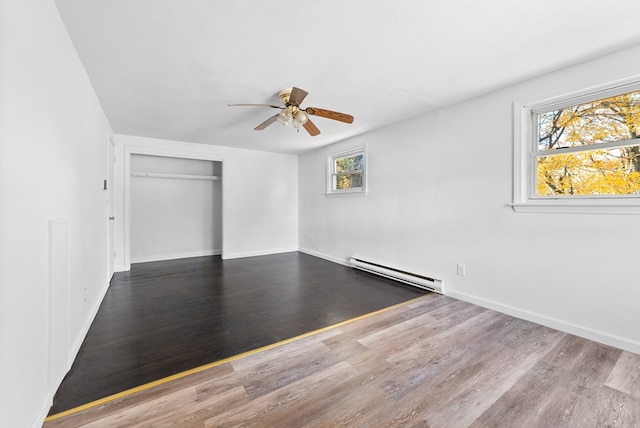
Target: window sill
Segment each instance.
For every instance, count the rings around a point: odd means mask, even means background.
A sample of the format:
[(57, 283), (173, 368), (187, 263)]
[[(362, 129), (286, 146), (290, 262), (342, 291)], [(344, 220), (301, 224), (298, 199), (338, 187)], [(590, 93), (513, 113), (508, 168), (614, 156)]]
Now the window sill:
[(333, 197), (366, 197), (368, 192), (366, 191), (341, 191), (343, 192), (338, 192), (324, 193), (324, 196), (332, 198)]
[(629, 203), (608, 203), (586, 202), (580, 203), (572, 201), (570, 203), (538, 202), (509, 204), (516, 213), (553, 213), (586, 214), (605, 214), (628, 215), (640, 215), (640, 201), (633, 201)]

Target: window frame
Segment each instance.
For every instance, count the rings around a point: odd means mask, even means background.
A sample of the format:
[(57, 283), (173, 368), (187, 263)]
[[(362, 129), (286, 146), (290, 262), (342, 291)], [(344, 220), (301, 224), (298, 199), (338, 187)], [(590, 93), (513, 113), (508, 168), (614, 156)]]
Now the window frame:
[[(513, 123), (514, 127), (513, 150), (513, 201), (511, 206), (515, 212), (580, 213), (631, 214), (640, 215), (640, 195), (576, 195), (568, 197), (540, 196), (535, 195), (536, 177), (536, 159), (541, 156), (537, 148), (538, 131), (537, 117), (540, 113), (640, 90), (640, 75), (540, 100), (535, 100), (527, 102), (517, 101), (513, 103)], [(617, 147), (628, 146), (630, 141), (640, 144), (640, 138), (623, 142), (605, 143), (598, 144), (597, 148), (585, 149), (577, 148), (555, 149), (552, 154), (560, 154)]]
[[(367, 179), (368, 175), (368, 157), (366, 145), (360, 146), (337, 152), (333, 152), (327, 155), (326, 174), (326, 191), (325, 196), (366, 196), (368, 191)], [(362, 171), (362, 187), (346, 189), (336, 189), (334, 185), (334, 178), (339, 174), (335, 172), (335, 161), (342, 158), (354, 156), (362, 153), (364, 157), (364, 168)]]

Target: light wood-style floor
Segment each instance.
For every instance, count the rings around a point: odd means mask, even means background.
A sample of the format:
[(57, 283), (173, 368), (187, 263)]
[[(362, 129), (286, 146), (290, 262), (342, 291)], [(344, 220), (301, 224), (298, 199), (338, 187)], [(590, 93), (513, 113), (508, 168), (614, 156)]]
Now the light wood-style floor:
[(548, 427), (640, 427), (640, 356), (443, 296), (430, 294), (381, 312), (275, 347), (216, 365), (199, 372), (124, 396), (100, 405), (45, 423), (44, 427), (322, 427)]

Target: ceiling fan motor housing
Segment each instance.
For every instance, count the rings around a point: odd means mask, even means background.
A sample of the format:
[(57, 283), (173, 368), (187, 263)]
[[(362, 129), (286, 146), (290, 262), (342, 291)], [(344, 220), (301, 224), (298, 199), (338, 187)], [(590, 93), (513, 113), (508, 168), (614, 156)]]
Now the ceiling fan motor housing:
[(300, 108), (298, 104), (290, 102), (290, 99), (293, 88), (287, 88), (282, 90), (278, 93), (278, 97), (285, 106), (284, 111), (279, 114), (278, 121), (283, 125), (287, 123), (290, 118), (297, 118), (298, 122), (296, 128), (300, 125), (302, 125), (308, 121), (308, 117), (304, 110)]
[(289, 102), (292, 90), (292, 88), (287, 88), (282, 90), (281, 90), (278, 95), (279, 98), (284, 105), (287, 105)]

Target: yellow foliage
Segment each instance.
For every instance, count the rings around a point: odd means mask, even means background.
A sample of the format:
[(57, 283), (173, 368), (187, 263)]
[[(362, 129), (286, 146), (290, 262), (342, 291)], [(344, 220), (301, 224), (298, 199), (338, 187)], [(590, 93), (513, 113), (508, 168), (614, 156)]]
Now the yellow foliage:
[[(640, 91), (629, 93), (542, 114), (540, 118), (540, 137), (541, 150), (547, 150), (549, 155), (538, 157), (536, 163), (536, 192), (537, 196), (601, 195), (608, 194), (621, 195), (640, 194), (640, 146), (634, 146), (605, 150), (597, 150), (597, 144), (602, 142), (631, 140), (639, 137), (640, 123)], [(591, 146), (595, 149), (567, 154), (552, 154), (557, 148)]]
[(345, 176), (339, 176), (337, 179), (336, 184), (336, 188), (339, 189), (350, 189), (352, 186), (352, 181), (351, 176), (347, 175), (343, 175)]
[(594, 150), (594, 151), (539, 157), (537, 163), (537, 173), (536, 192), (538, 196), (577, 195), (593, 195), (616, 194), (621, 195), (640, 194), (640, 172), (634, 170), (628, 158), (620, 156), (612, 156), (612, 151)]

